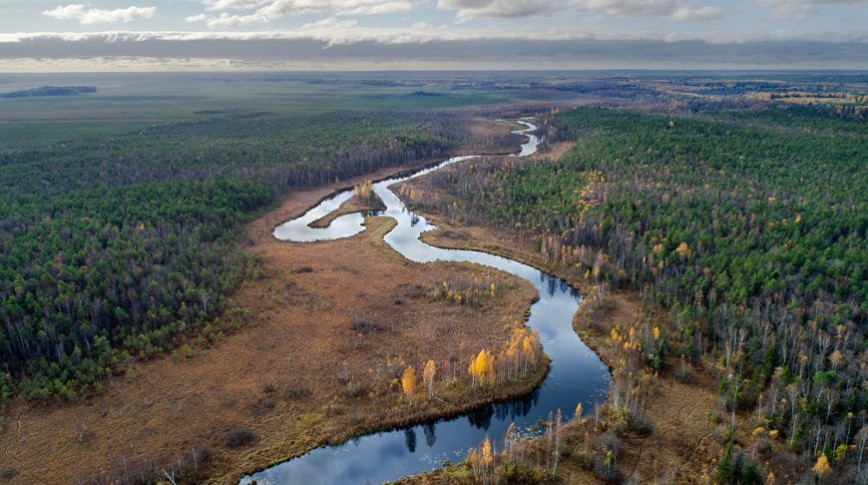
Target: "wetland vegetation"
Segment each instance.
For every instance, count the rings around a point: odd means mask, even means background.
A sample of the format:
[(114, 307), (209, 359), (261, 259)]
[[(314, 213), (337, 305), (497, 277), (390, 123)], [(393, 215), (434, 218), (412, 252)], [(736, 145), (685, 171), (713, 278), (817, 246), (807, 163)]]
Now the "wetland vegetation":
[[(812, 475), (818, 455), (837, 465), (823, 477), (857, 483), (861, 480), (866, 418), (865, 366), (866, 256), (868, 131), (858, 116), (822, 107), (781, 106), (753, 111), (699, 113), (688, 117), (586, 108), (561, 112), (550, 118), (549, 141), (575, 140), (573, 147), (560, 159), (521, 163), (502, 159), (430, 176), (428, 182), (413, 188), (412, 206), (467, 224), (488, 224), (513, 230), (527, 239), (542, 259), (577, 281), (590, 281), (602, 301), (610, 290), (642, 290), (647, 303), (668, 312), (665, 346), (650, 338), (653, 319), (642, 319), (644, 330), (632, 328), (626, 344), (615, 329), (610, 338), (631, 347), (635, 331), (645, 356), (621, 355), (629, 364), (624, 375), (639, 376), (637, 365), (661, 373), (671, 353), (690, 366), (706, 366), (719, 379), (720, 405), (711, 418), (720, 426), (725, 452), (712, 473), (720, 480), (750, 482), (771, 475), (790, 481)], [(737, 412), (753, 415), (754, 437), (745, 440), (736, 433)], [(610, 398), (619, 401), (618, 371)], [(627, 394), (637, 383), (625, 383)]]
[[(534, 291), (516, 278), (474, 266), (437, 263), (426, 267), (405, 261), (381, 240), (391, 224), (368, 218), (368, 231), (351, 239), (305, 245), (275, 241), (270, 232), (337, 190), (355, 186), (358, 193), (342, 210), (377, 209), (370, 182), (462, 153), (506, 154), (520, 142), (498, 118), (532, 115), (554, 157), (473, 159), (396, 187), (404, 203), (442, 228), (423, 237), (434, 244), (499, 253), (541, 268), (580, 289), (584, 299), (574, 328), (612, 369), (609, 401), (572, 419), (554, 413), (538, 427), (543, 439), (527, 440), (514, 430), (505, 441), (486, 440), (444, 469), (417, 480), (481, 482), (657, 479), (741, 483), (814, 480), (859, 484), (868, 473), (865, 320), (868, 311), (865, 86), (864, 75), (645, 74), (638, 80), (618, 74), (425, 75), (127, 75), (2, 78), (5, 93), (22, 92), (45, 85), (97, 86), (88, 96), (3, 97), (0, 104), (0, 353), (3, 363), (3, 477), (65, 481), (235, 481), (242, 475), (320, 446), (391, 426), (414, 424), (530, 392), (548, 371), (538, 343), (530, 342), (534, 363), (514, 380), (491, 377), (523, 366), (504, 357), (515, 344)], [(153, 80), (184, 79), (170, 90)], [(692, 402), (690, 413), (673, 403)]]

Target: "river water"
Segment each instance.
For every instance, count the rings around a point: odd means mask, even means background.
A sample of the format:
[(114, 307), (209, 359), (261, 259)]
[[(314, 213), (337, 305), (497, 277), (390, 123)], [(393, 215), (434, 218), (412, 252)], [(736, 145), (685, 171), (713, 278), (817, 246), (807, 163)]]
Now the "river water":
[[(446, 460), (457, 462), (464, 459), (471, 448), (477, 446), (488, 436), (499, 449), (507, 428), (511, 423), (531, 434), (538, 423), (560, 408), (568, 420), (580, 402), (587, 411), (605, 399), (610, 378), (606, 365), (579, 338), (572, 328), (572, 320), (581, 299), (580, 295), (565, 282), (525, 264), (502, 257), (477, 251), (436, 248), (420, 241), (419, 235), (435, 228), (423, 218), (408, 209), (389, 187), (478, 156), (460, 156), (407, 176), (387, 179), (374, 184), (372, 189), (387, 207), (379, 215), (395, 218), (397, 225), (384, 238), (389, 245), (409, 260), (420, 263), (439, 261), (471, 262), (495, 268), (525, 279), (534, 285), (541, 297), (531, 307), (527, 325), (539, 331), (545, 353), (552, 359), (551, 370), (540, 387), (526, 398), (505, 403), (489, 405), (456, 417), (357, 437), (342, 445), (320, 447), (300, 456), (244, 477), (240, 483), (246, 484), (255, 479), (260, 484), (308, 483), (342, 484), (379, 483), (437, 468)], [(350, 237), (364, 230), (364, 214), (358, 213), (337, 217), (328, 228), (310, 228), (309, 224), (331, 213), (354, 194), (347, 189), (322, 202), (300, 217), (277, 227), (273, 234), (282, 241), (310, 242)], [(518, 121), (527, 128), (513, 132), (529, 137), (515, 157), (534, 154), (540, 141), (532, 132), (538, 128), (528, 121)]]

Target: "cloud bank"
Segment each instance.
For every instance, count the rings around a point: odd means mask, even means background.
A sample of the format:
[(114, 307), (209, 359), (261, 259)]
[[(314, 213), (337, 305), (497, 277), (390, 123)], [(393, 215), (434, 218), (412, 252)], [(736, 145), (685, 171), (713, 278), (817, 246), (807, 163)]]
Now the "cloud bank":
[[(111, 30), (105, 31), (0, 33), (0, 71), (38, 64), (88, 63), (94, 70), (114, 60), (125, 69), (140, 63), (143, 67), (164, 64), (173, 70), (187, 58), (192, 66), (227, 66), (229, 70), (292, 67), (320, 68), (366, 66), (377, 69), (387, 68), (492, 68), (498, 66), (536, 68), (766, 68), (868, 68), (868, 29), (834, 30), (835, 25), (807, 30), (768, 21), (769, 29), (760, 29), (736, 22), (716, 22), (727, 15), (744, 16), (736, 7), (711, 6), (709, 0), (196, 0), (201, 11), (185, 18), (181, 14), (174, 20), (178, 30), (144, 31)], [(43, 11), (42, 15), (61, 20), (74, 20), (84, 25), (128, 22), (154, 17), (156, 8), (134, 6), (112, 10), (93, 8), (84, 4), (70, 4)], [(868, 0), (748, 0), (756, 17), (806, 15), (826, 4), (868, 4)], [(444, 24), (428, 24), (434, 10), (455, 14)], [(573, 26), (559, 17), (590, 20)], [(644, 31), (630, 26), (649, 25), (652, 30)], [(520, 23), (509, 19), (537, 17)], [(161, 11), (160, 23), (166, 19), (166, 12)], [(551, 23), (545, 16), (558, 19)]]
[(671, 16), (674, 20), (695, 21), (706, 21), (719, 19), (726, 16), (725, 10), (717, 7), (704, 7), (696, 9), (688, 8), (680, 8), (674, 11)]
[[(350, 19), (329, 18), (323, 21), (313, 22), (296, 31), (242, 32), (167, 32), (41, 33), (0, 35), (0, 69), (14, 60), (27, 59), (29, 63), (70, 63), (77, 59), (83, 65), (107, 65), (111, 59), (118, 59), (119, 65), (132, 66), (137, 58), (153, 68), (166, 53), (181, 52), (191, 60), (191, 66), (211, 64), (228, 70), (243, 69), (367, 69), (529, 69), (807, 68), (868, 69), (868, 42), (863, 38), (840, 39), (836, 42), (769, 36), (765, 38), (739, 42), (690, 38), (664, 38), (654, 33), (635, 38), (621, 38), (603, 33), (578, 37), (573, 33), (517, 33), (469, 32), (458, 35), (453, 31), (442, 32), (423, 25), (390, 31), (362, 27)], [(179, 62), (176, 55), (170, 63), (176, 66)]]
[[(209, 14), (202, 13), (185, 18), (187, 22), (205, 22), (208, 28), (229, 28), (268, 23), (288, 16), (316, 12), (327, 12), (342, 16), (357, 15), (372, 15), (408, 11), (412, 5), (412, 0), (204, 0), (204, 4)], [(250, 13), (230, 13), (226, 11), (246, 10)]]
[(559, 7), (563, 7), (563, 2), (559, 0), (438, 0), (436, 6), (440, 10), (456, 11), (457, 18), (462, 21), (480, 17), (499, 17), (503, 18), (516, 17), (526, 17), (538, 15), (548, 15), (554, 13)]
[(775, 20), (802, 20), (807, 18), (816, 11), (816, 7), (820, 5), (849, 4), (868, 4), (868, 0), (757, 0), (760, 5), (773, 8), (771, 18)]
[(88, 8), (83, 4), (71, 4), (64, 6), (59, 6), (53, 9), (47, 10), (42, 12), (43, 15), (59, 20), (77, 20), (80, 24), (85, 25), (113, 23), (126, 23), (141, 19), (147, 19), (153, 17), (156, 11), (156, 7), (141, 7), (133, 6), (126, 8), (110, 10), (92, 8)]

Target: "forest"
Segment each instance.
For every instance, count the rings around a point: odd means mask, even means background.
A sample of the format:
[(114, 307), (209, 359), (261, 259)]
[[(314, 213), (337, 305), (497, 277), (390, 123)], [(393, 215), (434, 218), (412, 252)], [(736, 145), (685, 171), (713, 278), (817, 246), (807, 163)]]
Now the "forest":
[(309, 114), (277, 114), (265, 112), (242, 112), (203, 120), (150, 127), (122, 135), (85, 137), (50, 145), (0, 151), (0, 357), (3, 363), (2, 391), (4, 402), (20, 389), (28, 398), (45, 399), (59, 395), (71, 399), (102, 389), (129, 359), (146, 358), (175, 347), (184, 339), (220, 331), (220, 316), (228, 310), (227, 297), (241, 280), (247, 259), (240, 244), (243, 225), (293, 189), (320, 185), (387, 167), (443, 155), (458, 145), (460, 135), (446, 117), (418, 112), (396, 112), (387, 117), (362, 111)]
[(97, 93), (97, 88), (93, 86), (42, 86), (42, 87), (17, 91), (8, 92), (0, 94), (0, 97), (9, 98), (20, 98), (46, 96), (75, 96), (88, 93)]
[[(449, 215), (454, 221), (506, 227), (533, 241), (540, 253), (576, 280), (593, 279), (603, 287), (639, 289), (668, 313), (672, 322), (667, 351), (697, 365), (714, 358), (721, 403), (734, 417), (721, 423), (726, 429), (725, 451), (715, 468), (716, 479), (726, 483), (761, 483), (759, 472), (818, 474), (829, 480), (856, 483), (865, 475), (861, 457), (868, 439), (868, 376), (865, 321), (868, 308), (868, 254), (865, 244), (868, 227), (868, 126), (855, 113), (818, 107), (781, 105), (755, 111), (698, 113), (686, 118), (598, 108), (582, 108), (553, 114), (544, 120), (548, 144), (569, 139), (576, 144), (559, 160), (520, 161), (504, 159), (468, 165), (465, 170), (435, 173), (428, 183), (441, 195), (428, 197), (423, 188), (410, 203), (420, 209)], [(765, 466), (752, 455), (736, 447), (735, 412), (755, 413), (786, 447), (770, 456), (771, 442), (764, 438)], [(659, 371), (661, 360), (649, 359), (646, 364)]]

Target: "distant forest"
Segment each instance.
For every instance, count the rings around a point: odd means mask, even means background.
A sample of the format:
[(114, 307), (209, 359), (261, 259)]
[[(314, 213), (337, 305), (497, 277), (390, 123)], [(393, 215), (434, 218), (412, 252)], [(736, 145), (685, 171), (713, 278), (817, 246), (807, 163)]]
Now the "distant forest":
[(63, 87), (57, 86), (43, 86), (41, 87), (4, 93), (0, 94), (0, 97), (7, 98), (44, 97), (59, 96), (76, 96), (78, 95), (97, 92), (97, 88), (93, 86), (67, 86)]

